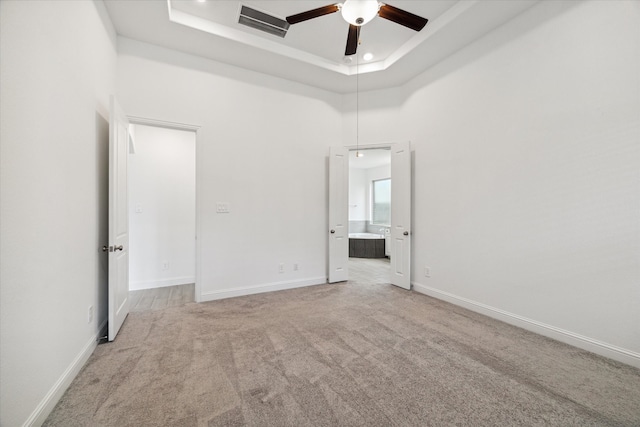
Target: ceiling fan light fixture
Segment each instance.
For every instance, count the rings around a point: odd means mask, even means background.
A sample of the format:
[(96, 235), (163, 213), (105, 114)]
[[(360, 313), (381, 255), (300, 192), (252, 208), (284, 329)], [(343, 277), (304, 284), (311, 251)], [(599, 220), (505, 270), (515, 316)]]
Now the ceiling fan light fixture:
[(350, 24), (358, 26), (362, 26), (372, 20), (378, 13), (380, 6), (377, 0), (346, 0), (341, 8), (341, 12), (344, 19)]

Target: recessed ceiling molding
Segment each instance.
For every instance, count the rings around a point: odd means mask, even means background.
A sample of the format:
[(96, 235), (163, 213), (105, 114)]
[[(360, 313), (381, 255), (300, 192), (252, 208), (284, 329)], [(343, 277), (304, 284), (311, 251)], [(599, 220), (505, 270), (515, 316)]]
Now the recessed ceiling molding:
[(371, 63), (357, 64), (353, 63), (349, 64), (334, 62), (313, 54), (255, 35), (238, 30), (191, 14), (174, 8), (171, 0), (167, 0), (169, 21), (217, 36), (261, 49), (347, 76), (383, 71), (387, 69), (404, 57), (439, 31), (454, 21), (463, 14), (479, 4), (480, 0), (463, 0), (455, 2), (452, 7), (438, 17), (429, 21), (426, 27), (389, 55), (386, 59)]
[(347, 66), (342, 64), (332, 62), (318, 56), (293, 48), (278, 43), (267, 39), (243, 32), (173, 8), (172, 5), (172, 0), (167, 0), (169, 20), (172, 22), (251, 46), (315, 65), (322, 68), (342, 74), (348, 75), (349, 71)]
[[(431, 20), (423, 30), (410, 39), (385, 59), (381, 61), (359, 65), (359, 73), (362, 74), (385, 70), (423, 43), (439, 31), (448, 25), (477, 4), (480, 0), (469, 0), (467, 1), (458, 1), (438, 18)], [(351, 65), (349, 75), (357, 74), (355, 65)]]
[(430, 21), (424, 29), (406, 42), (398, 49), (390, 55), (384, 61), (384, 69), (389, 67), (430, 38), (439, 31), (448, 25), (477, 4), (481, 0), (467, 0), (457, 2), (439, 17)]
[(386, 66), (384, 61), (376, 61), (378, 62), (366, 63), (361, 63), (357, 65), (353, 65), (349, 66), (349, 70), (348, 75), (355, 75), (356, 73), (363, 74), (386, 70)]

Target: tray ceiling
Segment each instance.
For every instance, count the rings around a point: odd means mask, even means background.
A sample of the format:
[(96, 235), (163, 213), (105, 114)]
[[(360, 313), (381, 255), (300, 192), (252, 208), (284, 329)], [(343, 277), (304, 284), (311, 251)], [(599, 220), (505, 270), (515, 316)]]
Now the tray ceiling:
[[(242, 4), (279, 18), (330, 4), (325, 0), (250, 0), (241, 2), (228, 0), (106, 0), (105, 4), (118, 34), (125, 37), (177, 50), (340, 93), (355, 92), (354, 76), (358, 70), (360, 90), (371, 90), (401, 85), (457, 50), (509, 20), (533, 4), (538, 0), (484, 0), (480, 1), (428, 0), (396, 0), (389, 4), (429, 19), (423, 31), (417, 32), (387, 20), (377, 17), (362, 27), (357, 57), (344, 57), (348, 25), (339, 12), (291, 25), (284, 39), (237, 23)], [(362, 58), (365, 53), (372, 53), (373, 59), (366, 61)]]

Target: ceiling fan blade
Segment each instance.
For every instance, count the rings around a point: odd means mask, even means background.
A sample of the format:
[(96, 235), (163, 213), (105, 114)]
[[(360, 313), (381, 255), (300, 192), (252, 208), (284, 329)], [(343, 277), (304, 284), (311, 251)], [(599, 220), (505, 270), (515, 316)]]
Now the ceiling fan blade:
[(336, 12), (339, 10), (338, 4), (333, 4), (331, 5), (325, 6), (297, 14), (286, 17), (286, 21), (290, 24), (294, 24), (318, 17)]
[(346, 47), (345, 52), (345, 56), (353, 55), (356, 54), (358, 45), (360, 30), (361, 27), (349, 24), (349, 27)]
[(429, 19), (427, 19), (384, 3), (380, 8), (378, 14), (381, 17), (417, 31), (419, 31), (425, 26)]

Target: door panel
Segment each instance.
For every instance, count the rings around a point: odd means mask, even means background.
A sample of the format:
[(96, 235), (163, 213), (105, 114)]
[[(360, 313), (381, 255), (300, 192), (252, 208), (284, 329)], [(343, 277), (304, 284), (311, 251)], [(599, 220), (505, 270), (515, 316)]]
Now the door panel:
[(349, 247), (348, 230), (348, 196), (349, 174), (349, 164), (348, 149), (343, 147), (331, 147), (329, 166), (330, 171), (329, 179), (329, 282), (332, 283), (348, 280), (348, 251)]
[(405, 289), (411, 289), (410, 266), (411, 228), (411, 155), (409, 142), (394, 144), (391, 149), (391, 239), (392, 244), (391, 263), (391, 283)]
[(127, 178), (129, 138), (129, 123), (126, 116), (112, 95), (110, 109), (109, 160), (109, 247), (109, 275), (108, 340), (113, 342), (129, 311), (129, 298), (128, 270), (129, 255)]

